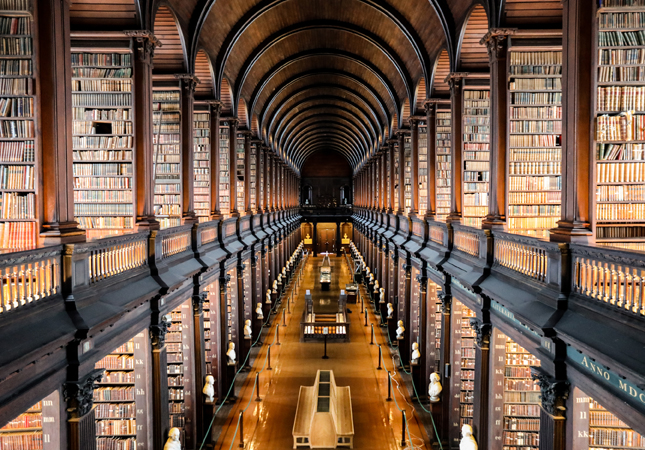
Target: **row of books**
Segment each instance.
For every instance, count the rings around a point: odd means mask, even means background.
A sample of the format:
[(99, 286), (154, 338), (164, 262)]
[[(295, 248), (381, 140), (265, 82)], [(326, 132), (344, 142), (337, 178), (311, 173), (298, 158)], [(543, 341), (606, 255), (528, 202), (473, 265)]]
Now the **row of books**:
[(524, 391), (512, 392), (506, 391), (504, 394), (504, 401), (508, 403), (540, 403), (540, 391), (532, 388), (530, 388)]
[(645, 144), (604, 144), (598, 144), (597, 159), (600, 161), (616, 161), (620, 160), (625, 161), (634, 160), (638, 161), (645, 160)]
[(645, 204), (641, 203), (632, 203), (627, 205), (619, 204), (613, 204), (601, 203), (597, 205), (597, 220), (610, 221), (626, 221), (645, 220)]
[(134, 372), (130, 371), (106, 371), (100, 381), (100, 383), (134, 383)]
[(132, 80), (128, 78), (128, 79), (86, 79), (76, 79), (72, 80), (72, 91), (77, 92), (132, 92)]
[(645, 447), (645, 439), (635, 431), (617, 428), (617, 429), (595, 428), (589, 431), (590, 445), (598, 445), (618, 447), (625, 447), (636, 448)]
[(598, 14), (599, 26), (600, 29), (627, 28), (638, 28), (645, 27), (645, 12), (635, 11), (627, 11), (623, 12), (602, 12)]
[(518, 231), (518, 232), (522, 231), (522, 234), (542, 238), (547, 237), (545, 232), (531, 233), (523, 232), (530, 230), (538, 231), (541, 230), (548, 230), (557, 226), (557, 222), (560, 220), (560, 215), (553, 217), (532, 217), (528, 218), (512, 217), (508, 217), (508, 225), (510, 230)]
[(599, 86), (597, 89), (597, 109), (600, 111), (610, 111), (619, 112), (632, 110), (641, 112), (645, 110), (645, 86)]
[(136, 422), (132, 419), (125, 419), (121, 420), (117, 419), (110, 419), (106, 420), (98, 420), (96, 424), (96, 436), (117, 436), (132, 435), (136, 433)]
[(645, 0), (599, 0), (599, 8), (608, 7), (616, 7), (637, 6), (645, 6)]
[(35, 133), (34, 122), (31, 120), (2, 120), (0, 128), (0, 138), (35, 138)]
[(108, 135), (111, 134), (133, 134), (133, 124), (129, 121), (115, 121), (110, 123), (90, 121), (73, 121), (73, 134), (104, 134)]
[(7, 222), (3, 223), (0, 223), (0, 240), (1, 248), (5, 249), (20, 250), (29, 249), (35, 247), (37, 223), (33, 222)]
[(120, 177), (116, 178), (106, 177), (102, 177), (98, 178), (94, 177), (75, 177), (73, 181), (75, 189), (132, 189), (132, 177)]
[(100, 109), (76, 108), (72, 108), (73, 120), (79, 120), (94, 121), (98, 120), (107, 121), (116, 121), (120, 120), (129, 121), (133, 120), (132, 111), (130, 108)]
[(509, 56), (509, 60), (511, 67), (520, 65), (521, 66), (527, 65), (538, 66), (547, 66), (562, 65), (562, 51), (550, 51), (528, 52), (512, 51)]
[(30, 18), (26, 17), (0, 17), (0, 34), (31, 35), (31, 22)]
[(18, 190), (33, 190), (35, 185), (35, 169), (33, 165), (0, 165), (0, 189), (7, 190), (15, 189)]
[(126, 438), (104, 437), (97, 437), (97, 450), (137, 450), (137, 444), (135, 438)]
[(34, 102), (32, 97), (21, 97), (19, 98), (0, 98), (0, 117), (13, 117), (28, 118), (33, 117), (34, 108)]
[(559, 135), (509, 135), (509, 145), (512, 147), (538, 147), (549, 148), (558, 146), (559, 148), (561, 139)]
[(509, 157), (511, 161), (537, 161), (560, 162), (561, 160), (562, 152), (560, 148), (546, 149), (539, 148), (537, 149), (530, 148), (528, 149), (509, 149)]
[(0, 55), (13, 56), (29, 56), (33, 55), (33, 41), (31, 37), (0, 37)]
[(75, 217), (80, 227), (84, 229), (114, 229), (133, 228), (134, 222), (132, 217), (84, 217)]
[(504, 430), (521, 431), (539, 431), (540, 427), (540, 420), (538, 419), (521, 418), (513, 417), (504, 417)]
[(133, 207), (132, 203), (127, 204), (119, 203), (97, 204), (91, 204), (75, 203), (74, 208), (74, 212), (75, 216), (128, 216), (133, 214)]
[(22, 194), (9, 192), (3, 192), (0, 198), (0, 219), (23, 219), (35, 219), (35, 193)]
[(562, 92), (510, 92), (510, 98), (512, 105), (562, 105)]
[(33, 76), (33, 63), (31, 59), (5, 59), (0, 61), (0, 77), (9, 76)]
[(508, 195), (508, 199), (509, 205), (524, 204), (534, 205), (543, 204), (559, 204), (561, 201), (561, 192), (557, 191), (551, 192), (514, 192), (510, 191)]
[(638, 48), (640, 49), (599, 49), (598, 54), (598, 65), (640, 65), (645, 64), (645, 49)]
[(102, 93), (82, 94), (76, 93), (78, 94), (72, 94), (72, 105), (75, 107), (79, 107), (83, 106), (88, 107), (109, 107), (128, 106), (132, 105), (132, 94), (122, 93)]
[(4, 450), (39, 450), (43, 448), (43, 436), (42, 431), (33, 431), (35, 432), (20, 434), (6, 434), (0, 433), (0, 447)]
[(74, 149), (132, 149), (134, 140), (132, 136), (73, 136), (72, 143)]
[(80, 68), (76, 67), (72, 69), (72, 77), (75, 78), (128, 78), (132, 77), (132, 69), (129, 67), (120, 68), (116, 69), (102, 68), (98, 68), (94, 67), (90, 68)]
[(598, 45), (601, 47), (619, 47), (634, 46), (636, 47), (645, 45), (645, 30), (640, 30), (636, 31), (602, 31), (598, 33)]
[(75, 150), (73, 153), (73, 161), (132, 161), (133, 157), (133, 153), (132, 150), (91, 150), (85, 151)]
[(537, 65), (514, 65), (509, 67), (509, 75), (562, 75), (562, 65), (547, 65), (543, 66)]
[(33, 78), (0, 78), (0, 95), (34, 95), (34, 85)]
[(109, 370), (134, 369), (134, 360), (133, 356), (125, 355), (112, 354), (105, 357), (94, 366), (97, 368), (101, 368)]
[(630, 112), (624, 112), (616, 116), (602, 115), (597, 117), (596, 134), (596, 139), (598, 142), (611, 141), (620, 141), (645, 140), (645, 115), (635, 115)]
[(560, 205), (509, 205), (509, 213), (516, 217), (519, 216), (533, 216), (537, 215), (542, 216), (560, 216)]
[(132, 66), (132, 59), (130, 53), (71, 53), (71, 62), (73, 67), (90, 66)]
[(94, 401), (98, 402), (107, 401), (113, 401), (134, 400), (135, 391), (134, 386), (130, 386), (126, 387), (112, 387), (108, 388), (104, 387), (95, 388), (93, 392), (94, 397)]
[[(478, 172), (468, 171), (464, 171), (463, 176), (464, 182), (472, 182), (476, 181), (483, 182), (488, 182), (490, 177), (489, 173), (488, 171)], [(477, 191), (481, 191), (478, 188)]]
[(597, 183), (614, 183), (645, 182), (645, 163), (637, 162), (612, 162), (610, 163), (602, 163), (597, 164)]
[(561, 78), (557, 77), (558, 78), (517, 78), (509, 83), (509, 90), (513, 91), (530, 90), (561, 90), (562, 88)]
[(596, 237), (599, 239), (628, 239), (641, 238), (645, 237), (645, 227), (617, 226), (610, 227), (602, 226), (598, 226), (596, 229)]
[(136, 418), (136, 408), (135, 403), (100, 403), (95, 406), (95, 417), (98, 419), (121, 418)]
[(27, 413), (29, 412), (22, 414), (10, 421), (0, 429), (0, 432), (6, 430), (18, 429), (42, 427), (42, 413)]
[(628, 83), (645, 81), (645, 70), (641, 67), (622, 67), (600, 66), (598, 72), (598, 81), (603, 83), (612, 82), (623, 82)]
[(561, 175), (561, 161), (527, 162), (515, 162), (511, 161), (509, 164), (509, 175)]
[(518, 121), (512, 120), (509, 124), (509, 131), (512, 133), (555, 133), (559, 134), (562, 133), (562, 124), (561, 120), (554, 121), (546, 120), (528, 120)]
[(614, 186), (608, 185), (597, 186), (596, 190), (597, 200), (599, 202), (645, 202), (645, 185), (639, 184), (634, 185), (618, 185)]
[(487, 193), (489, 189), (489, 185), (486, 181), (486, 183), (479, 182), (479, 183), (464, 182), (464, 192), (483, 192)]
[(504, 435), (504, 441), (503, 439), (505, 445), (528, 446), (537, 448), (539, 445), (539, 433), (524, 432), (520, 431), (516, 432), (510, 432), (507, 430)]

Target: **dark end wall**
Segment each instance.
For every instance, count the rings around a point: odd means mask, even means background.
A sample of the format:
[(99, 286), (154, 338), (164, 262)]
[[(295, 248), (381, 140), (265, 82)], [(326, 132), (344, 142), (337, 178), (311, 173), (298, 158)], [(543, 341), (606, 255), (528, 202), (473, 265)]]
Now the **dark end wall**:
[(344, 156), (337, 152), (323, 150), (313, 154), (304, 162), (301, 172), (301, 177), (302, 181), (301, 188), (301, 204), (305, 203), (308, 187), (311, 187), (311, 200), (310, 205), (315, 206), (328, 207), (333, 206), (335, 201), (336, 206), (342, 205), (341, 194), (341, 186), (347, 186), (346, 192), (348, 205), (352, 202), (351, 194), (352, 190), (352, 168)]

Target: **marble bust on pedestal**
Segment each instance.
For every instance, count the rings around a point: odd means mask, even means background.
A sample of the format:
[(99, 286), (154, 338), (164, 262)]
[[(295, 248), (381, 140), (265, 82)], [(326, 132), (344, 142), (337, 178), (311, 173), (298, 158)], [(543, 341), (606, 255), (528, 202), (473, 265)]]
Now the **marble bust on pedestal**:
[(442, 386), (440, 382), (440, 377), (438, 373), (435, 372), (430, 375), (430, 382), (428, 392), (430, 398), (430, 402), (434, 403), (440, 400), (439, 394), (440, 395), (442, 391)]
[(228, 349), (226, 353), (227, 359), (227, 364), (230, 365), (235, 365), (236, 363), (236, 358), (235, 345), (233, 342), (229, 342), (228, 347)]
[[(393, 307), (392, 303), (387, 303), (387, 318), (390, 319), (392, 318), (394, 310)], [(382, 292), (382, 296), (384, 295)]]
[(247, 339), (251, 339), (252, 337), (252, 331), (251, 324), (251, 320), (247, 319), (245, 322), (244, 331), (244, 338)]
[(212, 403), (214, 400), (214, 378), (212, 375), (208, 375), (205, 379), (205, 384), (203, 389), (203, 393), (206, 397), (207, 401)]
[(180, 429), (172, 427), (169, 431), (168, 435), (168, 439), (165, 444), (163, 450), (181, 450), (180, 433)]
[[(264, 317), (261, 303), (257, 303), (255, 313), (256, 311), (256, 317), (259, 319), (264, 319)], [(270, 300), (270, 292), (268, 296)]]
[(412, 345), (412, 347), (411, 362), (414, 364), (418, 363), (421, 355), (419, 349), (419, 344), (415, 341)]
[(478, 450), (478, 446), (472, 434), (473, 432), (472, 428), (469, 424), (464, 424), (462, 428), (462, 437), (459, 448), (461, 450)]
[(405, 328), (402, 320), (399, 320), (397, 323), (398, 327), (396, 330), (396, 338), (399, 339), (403, 339), (404, 337)]

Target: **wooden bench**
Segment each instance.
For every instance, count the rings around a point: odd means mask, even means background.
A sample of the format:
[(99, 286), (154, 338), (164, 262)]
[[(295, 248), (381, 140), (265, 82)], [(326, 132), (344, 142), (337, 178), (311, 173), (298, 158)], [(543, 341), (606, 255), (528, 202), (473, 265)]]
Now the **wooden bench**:
[(304, 446), (312, 448), (334, 448), (342, 446), (353, 448), (353, 439), (354, 433), (353, 416), (351, 404), (351, 393), (349, 387), (336, 387), (333, 371), (322, 371), (318, 370), (314, 386), (301, 386), (299, 394), (297, 409), (292, 433), (294, 441), (293, 448)]

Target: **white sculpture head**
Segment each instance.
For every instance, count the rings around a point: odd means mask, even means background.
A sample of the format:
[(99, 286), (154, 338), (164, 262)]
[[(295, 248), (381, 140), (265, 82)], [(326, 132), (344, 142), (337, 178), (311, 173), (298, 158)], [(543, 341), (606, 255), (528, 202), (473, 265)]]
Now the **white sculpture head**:
[(435, 372), (430, 375), (430, 383), (429, 387), (428, 392), (430, 398), (430, 402), (435, 403), (440, 400), (439, 394), (440, 395), (442, 391), (442, 386), (440, 382), (440, 378), (439, 374)]
[(392, 303), (387, 303), (387, 310), (388, 318), (391, 318), (393, 313), (394, 312)]
[(250, 327), (251, 325), (251, 321), (252, 320), (248, 319), (246, 320), (245, 321), (245, 326)]
[(460, 450), (477, 450), (478, 446), (472, 434), (473, 433), (471, 425), (465, 424), (462, 427), (462, 438), (460, 442)]
[(435, 383), (440, 381), (440, 377), (438, 373), (435, 372), (430, 375), (430, 379), (431, 383)]
[(213, 402), (214, 398), (214, 378), (212, 375), (208, 375), (205, 379), (205, 384), (203, 390), (203, 394), (206, 395), (207, 399), (209, 402)]
[(164, 446), (164, 450), (181, 450), (180, 435), (180, 429), (172, 427), (169, 431), (168, 435), (168, 439)]
[(375, 289), (377, 292), (379, 288), (379, 284), (378, 280), (375, 280)]
[(465, 424), (464, 424), (461, 431), (462, 433), (462, 437), (464, 438), (472, 436), (473, 432), (471, 425)]
[(397, 323), (397, 324), (399, 328), (403, 328), (404, 323), (402, 322), (404, 321), (400, 320)]
[(419, 344), (416, 342), (415, 341), (412, 345), (413, 352), (414, 351), (418, 351), (419, 347)]
[(234, 351), (235, 347), (235, 344), (233, 342), (229, 342), (228, 347), (228, 351)]
[(256, 311), (257, 317), (261, 319), (263, 318), (263, 314), (262, 305), (261, 303), (256, 303)]

